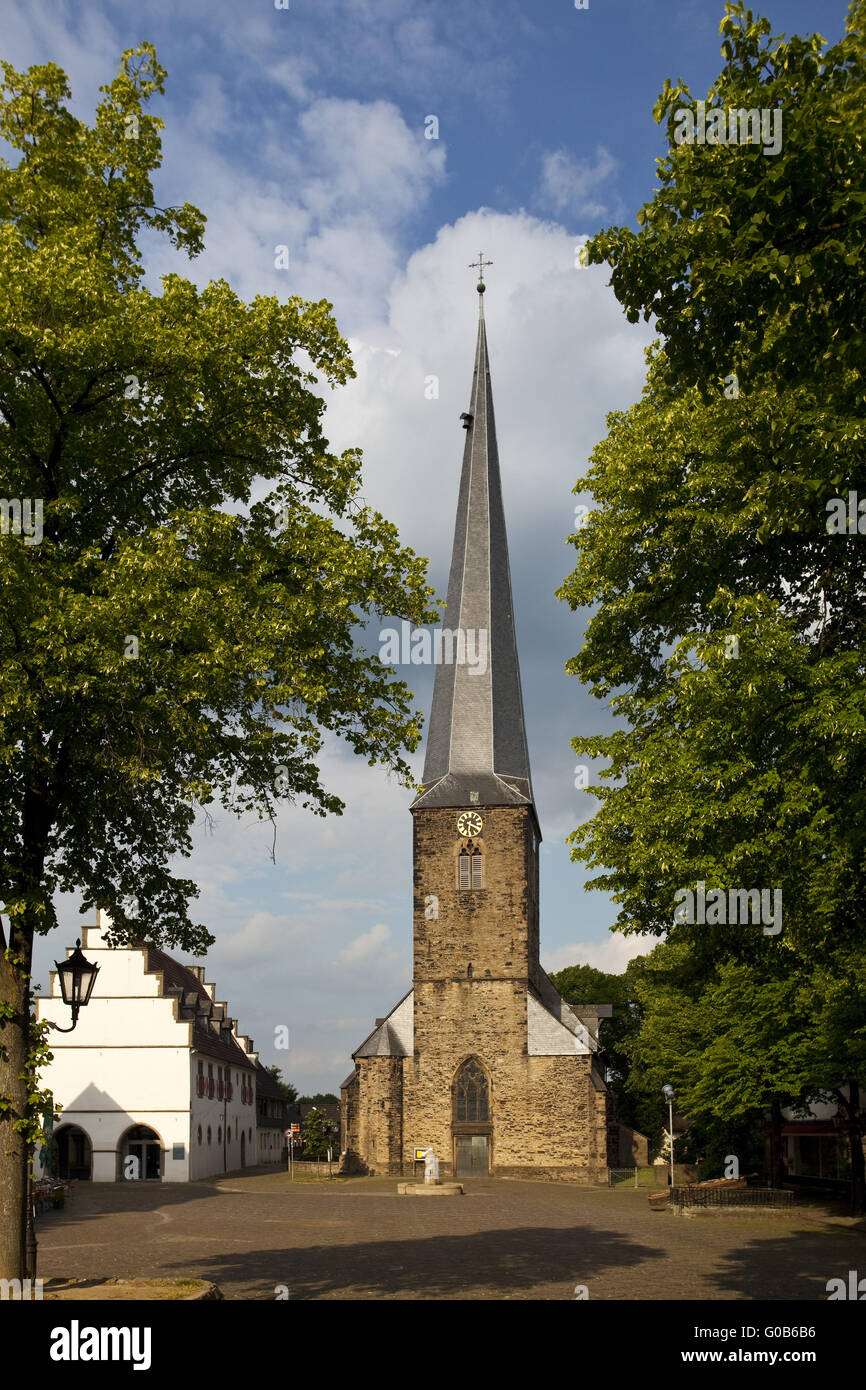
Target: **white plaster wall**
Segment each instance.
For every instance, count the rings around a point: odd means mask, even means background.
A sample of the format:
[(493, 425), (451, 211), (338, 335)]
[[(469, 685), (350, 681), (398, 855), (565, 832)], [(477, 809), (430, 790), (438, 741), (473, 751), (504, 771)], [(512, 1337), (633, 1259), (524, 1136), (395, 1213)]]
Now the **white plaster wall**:
[[(115, 1182), (118, 1178), (118, 1147), (126, 1130), (135, 1125), (146, 1125), (158, 1135), (165, 1151), (163, 1158), (163, 1181), (184, 1182), (189, 1180), (190, 1145), (189, 1136), (189, 1115), (187, 1111), (123, 1111), (83, 1112), (65, 1108), (55, 1127), (55, 1132), (65, 1124), (74, 1124), (86, 1133), (92, 1146), (92, 1180), (96, 1182)], [(184, 1158), (172, 1158), (172, 1147), (179, 1144), (183, 1144)], [(37, 1157), (34, 1167), (38, 1177), (42, 1169)]]
[[(146, 955), (136, 948), (108, 949), (101, 929), (85, 928), (82, 950), (100, 968), (89, 1004), (81, 1010), (74, 1033), (50, 1035), (54, 1059), (43, 1075), (62, 1111), (55, 1129), (68, 1122), (80, 1126), (92, 1143), (94, 1181), (117, 1180), (117, 1147), (125, 1131), (135, 1124), (147, 1125), (158, 1134), (164, 1147), (163, 1174), (165, 1181), (187, 1181), (241, 1168), (240, 1129), (246, 1133), (246, 1167), (257, 1163), (256, 1104), (241, 1103), (241, 1068), (231, 1065), (232, 1102), (196, 1096), (197, 1061), (201, 1055), (206, 1078), (210, 1061), (216, 1078), (220, 1062), (192, 1051), (192, 1023), (176, 1020), (174, 1000), (158, 997), (159, 975), (145, 973)], [(51, 972), (51, 997), (36, 1000), (36, 1015), (68, 1028), (71, 1013), (63, 1004), (55, 971)], [(224, 1148), (216, 1133), (226, 1125), (232, 1136)], [(183, 1144), (184, 1158), (172, 1158), (172, 1147)], [(246, 1073), (255, 1093), (255, 1072)], [(197, 1132), (201, 1123), (204, 1143), (198, 1145)], [(205, 1142), (208, 1124), (212, 1132), (211, 1146)]]
[[(231, 1064), (224, 1064), (195, 1051), (190, 1058), (190, 1083), (191, 1107), (190, 1128), (192, 1156), (190, 1177), (194, 1180), (241, 1169), (240, 1129), (246, 1133), (245, 1167), (255, 1166), (256, 1160), (256, 1104), (244, 1104), (240, 1099), (243, 1070)], [(219, 1066), (230, 1065), (233, 1096), (230, 1102), (215, 1098), (199, 1097), (195, 1091), (199, 1059), (204, 1063), (204, 1075), (207, 1080), (209, 1062), (213, 1067), (215, 1081)], [(223, 1144), (217, 1141), (218, 1130), (227, 1124), (232, 1139), (226, 1144), (225, 1166), (223, 1160)], [(210, 1125), (212, 1134), (211, 1146), (207, 1145), (207, 1129)], [(198, 1142), (198, 1126), (202, 1127), (202, 1144)], [(253, 1074), (247, 1073), (248, 1079), (254, 1086)]]

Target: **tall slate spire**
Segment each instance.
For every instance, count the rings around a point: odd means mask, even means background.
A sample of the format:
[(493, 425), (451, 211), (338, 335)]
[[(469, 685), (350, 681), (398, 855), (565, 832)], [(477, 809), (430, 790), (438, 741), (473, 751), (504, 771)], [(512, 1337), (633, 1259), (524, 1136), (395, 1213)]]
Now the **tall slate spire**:
[[(454, 645), (453, 660), (448, 663), (449, 643), (443, 639), (441, 660), (436, 668), (422, 791), (414, 806), (500, 805), (533, 802), (515, 634), (511, 584), (483, 306), (484, 283), (479, 281), (479, 319), (470, 411), (462, 418), (467, 429), (443, 628), (462, 635)], [(461, 639), (465, 644), (465, 661), (459, 661)]]

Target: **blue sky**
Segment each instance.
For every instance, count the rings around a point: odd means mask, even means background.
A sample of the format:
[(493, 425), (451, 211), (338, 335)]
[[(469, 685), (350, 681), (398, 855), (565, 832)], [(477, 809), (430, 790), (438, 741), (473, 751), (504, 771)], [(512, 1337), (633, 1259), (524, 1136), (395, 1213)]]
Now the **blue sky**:
[[(144, 243), (150, 285), (172, 269), (200, 283), (223, 276), (247, 299), (258, 293), (329, 299), (352, 350), (359, 377), (327, 400), (331, 444), (365, 450), (365, 496), (398, 524), (403, 541), (431, 559), (430, 580), (444, 595), (472, 365), (476, 303), (469, 263), (481, 247), (491, 259), (486, 309), (530, 753), (542, 832), (542, 960), (551, 969), (581, 960), (619, 971), (642, 944), (608, 932), (616, 912), (604, 894), (584, 892), (585, 873), (570, 862), (564, 838), (591, 809), (575, 787), (571, 736), (606, 728), (606, 710), (562, 670), (582, 642), (583, 620), (553, 598), (572, 566), (573, 486), (612, 409), (626, 409), (640, 393), (647, 326), (626, 324), (601, 268), (577, 269), (574, 248), (603, 224), (630, 222), (651, 193), (662, 142), (650, 112), (666, 76), (683, 79), (702, 96), (720, 68), (717, 0), (595, 0), (578, 12), (571, 1), (292, 0), (285, 11), (264, 0), (120, 4), (4, 3), (0, 3), (0, 53), (17, 68), (52, 60), (68, 71), (77, 112), (88, 118), (123, 49), (148, 38), (169, 72), (165, 95), (152, 106), (166, 121), (158, 200), (194, 202), (208, 217), (205, 254), (190, 263), (154, 237)], [(274, 864), (268, 827), (219, 814), (213, 834), (197, 829), (194, 855), (182, 868), (202, 889), (192, 912), (216, 934), (207, 972), (267, 1063), (274, 1061), (303, 1089), (335, 1088), (350, 1069), (350, 1052), (405, 991), (411, 979), (411, 795), (331, 742), (324, 755), (326, 781), (347, 803), (343, 817), (322, 821), (288, 807), (280, 818)], [(844, 0), (767, 0), (775, 32), (821, 32), (832, 42), (844, 31)], [(38, 946), (35, 976), (45, 986), (49, 966), (76, 934), (80, 918), (73, 900), (61, 902), (61, 929)], [(428, 713), (433, 672), (408, 668), (421, 710)], [(273, 1050), (279, 1026), (290, 1028), (290, 1052)], [(278, 243), (290, 247), (289, 270), (273, 267)], [(429, 375), (439, 377), (439, 399), (424, 398)], [(424, 138), (428, 116), (438, 118), (438, 140)]]

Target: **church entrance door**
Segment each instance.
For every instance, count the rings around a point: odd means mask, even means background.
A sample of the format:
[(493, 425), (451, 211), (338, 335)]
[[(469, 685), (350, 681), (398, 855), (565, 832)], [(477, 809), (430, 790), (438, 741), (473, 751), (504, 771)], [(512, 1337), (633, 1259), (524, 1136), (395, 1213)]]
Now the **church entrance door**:
[(455, 1137), (456, 1153), (456, 1177), (489, 1177), (488, 1152), (488, 1135), (459, 1135)]

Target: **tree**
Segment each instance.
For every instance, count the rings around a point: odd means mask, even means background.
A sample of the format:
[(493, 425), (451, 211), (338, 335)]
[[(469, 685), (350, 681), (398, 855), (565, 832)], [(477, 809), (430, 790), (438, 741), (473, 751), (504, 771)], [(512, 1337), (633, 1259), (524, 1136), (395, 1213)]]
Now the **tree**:
[[(395, 526), (359, 503), (360, 453), (333, 454), (322, 432), (316, 372), (333, 388), (355, 374), (327, 303), (261, 296), (244, 305), (222, 279), (201, 290), (175, 273), (163, 277), (161, 295), (144, 288), (138, 237), (158, 230), (193, 257), (203, 248), (204, 217), (195, 207), (160, 208), (150, 180), (160, 161), (160, 120), (144, 109), (166, 77), (150, 44), (127, 51), (89, 126), (69, 112), (67, 77), (54, 63), (19, 72), (4, 64), (0, 101), (0, 133), (20, 157), (0, 167), (0, 486), (3, 502), (0, 560), (0, 892), (6, 926), (0, 923), (0, 1149), (0, 1276), (21, 1276), (21, 1181), (40, 1112), (28, 986), (33, 938), (55, 926), (53, 894), (80, 890), (85, 907), (107, 910), (115, 944), (145, 938), (200, 954), (213, 938), (187, 911), (196, 885), (168, 871), (173, 854), (189, 855), (191, 824), (211, 804), (272, 819), (278, 801), (296, 801), (320, 815), (342, 812), (340, 799), (321, 785), (316, 758), (326, 731), (343, 737), (357, 753), (411, 783), (405, 755), (420, 739), (410, 691), (357, 642), (357, 628), (377, 613), (433, 622), (423, 560), (399, 545)], [(32, 535), (14, 534), (22, 501)], [(267, 494), (252, 501), (255, 480), (264, 480)]]
[(626, 1044), (632, 1065), (631, 1082), (657, 1095), (666, 1081), (674, 1085), (679, 1112), (689, 1115), (689, 1137), (680, 1154), (705, 1158), (701, 1176), (723, 1176), (722, 1160), (731, 1154), (738, 1159), (743, 1174), (757, 1163), (762, 1145), (758, 1139), (768, 1110), (776, 1132), (772, 1149), (775, 1186), (781, 1185), (781, 1106), (803, 1104), (821, 1094), (816, 1079), (822, 1063), (815, 1055), (813, 1013), (807, 981), (792, 977), (791, 962), (769, 948), (761, 961), (707, 960), (686, 942), (669, 940), (655, 947), (635, 987), (641, 1005), (641, 1028)]
[(337, 1127), (324, 1112), (313, 1108), (304, 1119), (302, 1135), (304, 1156), (314, 1158), (327, 1158), (329, 1148), (333, 1150), (338, 1147), (338, 1134)]
[[(568, 665), (626, 724), (608, 737), (575, 739), (575, 751), (606, 757), (597, 815), (572, 835), (573, 857), (606, 870), (588, 886), (609, 888), (620, 905), (618, 929), (663, 934), (689, 952), (694, 1008), (668, 1011), (702, 1076), (718, 1079), (719, 1054), (698, 1047), (705, 1007), (714, 1003), (728, 1050), (737, 1041), (731, 981), (760, 1014), (763, 1000), (796, 998), (803, 1012), (796, 1037), (808, 1044), (809, 1060), (797, 1056), (781, 1015), (761, 1014), (765, 1043), (779, 1058), (763, 1070), (747, 1043), (733, 1086), (778, 1108), (789, 1088), (847, 1085), (854, 1206), (865, 1209), (861, 1090), (866, 1081), (862, 894), (866, 885), (866, 800), (860, 772), (866, 753), (866, 586), (856, 538), (827, 531), (831, 499), (866, 489), (862, 379), (865, 276), (860, 253), (866, 210), (862, 108), (866, 83), (866, 2), (853, 0), (845, 39), (827, 50), (821, 37), (769, 39), (770, 23), (731, 3), (722, 22), (724, 69), (707, 94), (707, 112), (783, 111), (784, 139), (776, 155), (757, 147), (678, 143), (675, 133), (692, 94), (667, 80), (654, 114), (667, 124), (670, 153), (659, 165), (660, 189), (638, 215), (639, 230), (609, 228), (588, 244), (588, 261), (611, 265), (611, 283), (630, 320), (654, 317), (664, 342), (651, 351), (644, 398), (628, 412), (609, 416), (609, 431), (577, 487), (591, 490), (598, 505), (577, 537), (578, 565), (559, 593), (574, 607), (595, 607), (583, 649)], [(760, 885), (785, 905), (777, 923), (673, 920), (680, 893), (721, 892)], [(819, 1039), (828, 1038), (833, 1078)]]
[(297, 1100), (297, 1090), (293, 1085), (282, 1080), (282, 1072), (280, 1068), (275, 1065), (264, 1068), (278, 1086), (284, 1099), (290, 1103), (295, 1103)]
[(298, 1103), (314, 1105), (339, 1104), (339, 1100), (337, 1096), (332, 1093), (318, 1093), (311, 1096), (303, 1096), (299, 1097)]

